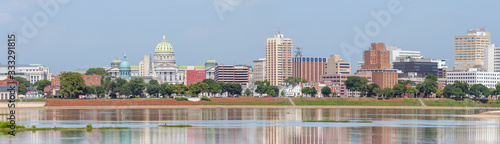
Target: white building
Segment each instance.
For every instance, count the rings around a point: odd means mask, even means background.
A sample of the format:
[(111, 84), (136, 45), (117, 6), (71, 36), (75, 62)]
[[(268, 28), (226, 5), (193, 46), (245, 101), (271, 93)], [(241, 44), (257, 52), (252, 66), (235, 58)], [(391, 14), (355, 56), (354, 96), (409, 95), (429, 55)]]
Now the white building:
[(489, 72), (500, 72), (500, 47), (495, 47), (495, 45), (494, 44), (490, 44), (487, 48), (486, 46), (484, 51), (485, 55), (485, 66), (484, 66), (486, 71)]
[(393, 62), (399, 62), (401, 58), (402, 59), (409, 58), (407, 57), (416, 58), (421, 57), (421, 55), (420, 51), (412, 51), (402, 50), (396, 46), (386, 46), (386, 49), (390, 51), (390, 59), (391, 67)]
[(297, 97), (302, 95), (301, 89), (302, 89), (300, 85), (294, 85), (296, 86), (290, 85), (285, 86), (282, 90), (283, 91), (284, 91), (286, 97)]
[[(34, 83), (44, 79), (51, 80), (50, 69), (40, 64), (17, 64), (15, 68), (15, 77), (22, 77), (34, 84)], [(8, 74), (8, 65), (3, 64), (1, 65), (0, 66), (0, 79), (4, 79), (7, 78)]]
[(471, 86), (475, 84), (482, 84), (489, 88), (494, 88), (496, 84), (500, 83), (500, 72), (480, 72), (475, 68), (471, 68), (467, 70), (462, 72), (447, 72), (446, 75), (447, 75), (446, 84), (453, 84), (454, 82), (455, 81), (466, 82)]

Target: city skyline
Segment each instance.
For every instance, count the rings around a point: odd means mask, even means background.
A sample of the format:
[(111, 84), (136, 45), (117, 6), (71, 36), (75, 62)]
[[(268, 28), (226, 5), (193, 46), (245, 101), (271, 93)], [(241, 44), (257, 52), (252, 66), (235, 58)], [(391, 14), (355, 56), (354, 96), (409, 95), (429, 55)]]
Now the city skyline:
[[(89, 12), (88, 6), (96, 1), (67, 1), (58, 2), (58, 10), (48, 11), (36, 2), (26, 1), (8, 1), (0, 11), (0, 31), (5, 34), (13, 32), (26, 37), (29, 42), (19, 44), (17, 54), (19, 64), (43, 64), (56, 74), (60, 71), (72, 71), (80, 68), (105, 67), (116, 58), (122, 58), (123, 51), (127, 51), (127, 60), (133, 65), (138, 65), (144, 55), (152, 54), (161, 34), (166, 31), (166, 39), (176, 50), (178, 65), (202, 65), (206, 60), (213, 58), (221, 64), (243, 64), (252, 65), (252, 61), (265, 56), (265, 39), (271, 37), (279, 31), (287, 37), (294, 39), (293, 47), (303, 47), (304, 57), (327, 57), (331, 54), (337, 54), (347, 62), (351, 62), (353, 71), (358, 69), (356, 63), (362, 61), (361, 52), (368, 49), (370, 42), (383, 42), (390, 46), (394, 45), (404, 50), (419, 50), (424, 57), (447, 59), (447, 66), (453, 67), (454, 36), (463, 35), (465, 31), (485, 26), (492, 36), (491, 43), (496, 44), (500, 40), (494, 36), (500, 32), (500, 28), (495, 26), (500, 20), (493, 18), (497, 10), (494, 6), (500, 3), (495, 1), (467, 2), (457, 2), (453, 1), (454, 5), (445, 5), (451, 1), (439, 1), (432, 5), (416, 1), (400, 1), (400, 13), (390, 15), (392, 20), (367, 42), (359, 47), (352, 41), (356, 35), (356, 28), (363, 30), (365, 26), (376, 20), (372, 15), (372, 11), (376, 13), (387, 9), (391, 1), (367, 1), (361, 4), (357, 2), (328, 2), (305, 5), (295, 2), (248, 0), (232, 5), (233, 10), (221, 13), (213, 6), (221, 2), (217, 0), (202, 2), (181, 1), (131, 3), (125, 2), (124, 7), (114, 8), (112, 2), (100, 2)], [(33, 23), (32, 17), (41, 12), (48, 15), (46, 24), (35, 25), (36, 35), (23, 35), (23, 28), (26, 21)], [(354, 46), (359, 49), (351, 55), (340, 48), (342, 43)], [(466, 9), (470, 6), (480, 6), (484, 9)], [(124, 10), (141, 8), (142, 12)], [(418, 8), (426, 6), (425, 12)], [(0, 41), (0, 45), (6, 45), (5, 41)], [(2, 58), (6, 59), (6, 54), (1, 54)], [(143, 9), (146, 5), (150, 9)], [(241, 54), (248, 55), (241, 58)]]

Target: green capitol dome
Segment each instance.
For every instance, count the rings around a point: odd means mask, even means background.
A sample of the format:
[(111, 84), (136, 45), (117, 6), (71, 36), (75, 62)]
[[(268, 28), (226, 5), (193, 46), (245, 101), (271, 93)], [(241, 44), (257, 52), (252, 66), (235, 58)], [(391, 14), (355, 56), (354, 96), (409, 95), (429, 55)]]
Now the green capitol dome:
[(120, 64), (119, 73), (120, 73), (119, 77), (122, 78), (131, 79), (131, 68), (129, 62), (127, 62), (126, 58), (126, 54), (124, 54), (124, 59)]
[(162, 39), (162, 43), (161, 41), (157, 46), (155, 50), (155, 52), (173, 52), (173, 49), (171, 45), (166, 41), (165, 34), (164, 34)]

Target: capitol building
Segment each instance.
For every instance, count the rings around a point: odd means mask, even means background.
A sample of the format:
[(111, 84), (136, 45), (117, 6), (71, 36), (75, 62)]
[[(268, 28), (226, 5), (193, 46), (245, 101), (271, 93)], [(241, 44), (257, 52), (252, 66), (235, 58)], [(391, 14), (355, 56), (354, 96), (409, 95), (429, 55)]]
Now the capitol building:
[(160, 43), (157, 44), (154, 55), (152, 57), (149, 55), (144, 55), (142, 61), (140, 61), (138, 66), (131, 66), (129, 62), (126, 59), (126, 53), (123, 57), (123, 61), (118, 59), (113, 60), (110, 67), (105, 67), (105, 70), (112, 76), (128, 79), (139, 78), (143, 78), (147, 82), (152, 79), (156, 79), (159, 83), (180, 84), (186, 84), (186, 70), (206, 70), (206, 78), (213, 79), (214, 71), (215, 73), (214, 66), (217, 65), (216, 60), (211, 59), (206, 62), (204, 66), (180, 66), (176, 64), (174, 50), (171, 44), (167, 42), (166, 38), (164, 34)]

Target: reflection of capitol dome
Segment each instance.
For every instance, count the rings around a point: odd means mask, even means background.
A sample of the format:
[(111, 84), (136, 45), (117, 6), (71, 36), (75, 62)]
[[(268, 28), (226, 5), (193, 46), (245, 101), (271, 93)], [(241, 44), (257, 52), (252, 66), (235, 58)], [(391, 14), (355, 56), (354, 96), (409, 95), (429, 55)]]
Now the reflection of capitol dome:
[(111, 62), (111, 67), (114, 68), (119, 68), (122, 61), (118, 59), (116, 59)]
[(173, 48), (172, 47), (166, 40), (165, 35), (163, 35), (162, 42), (160, 42), (157, 46), (155, 50), (155, 52), (173, 52)]

